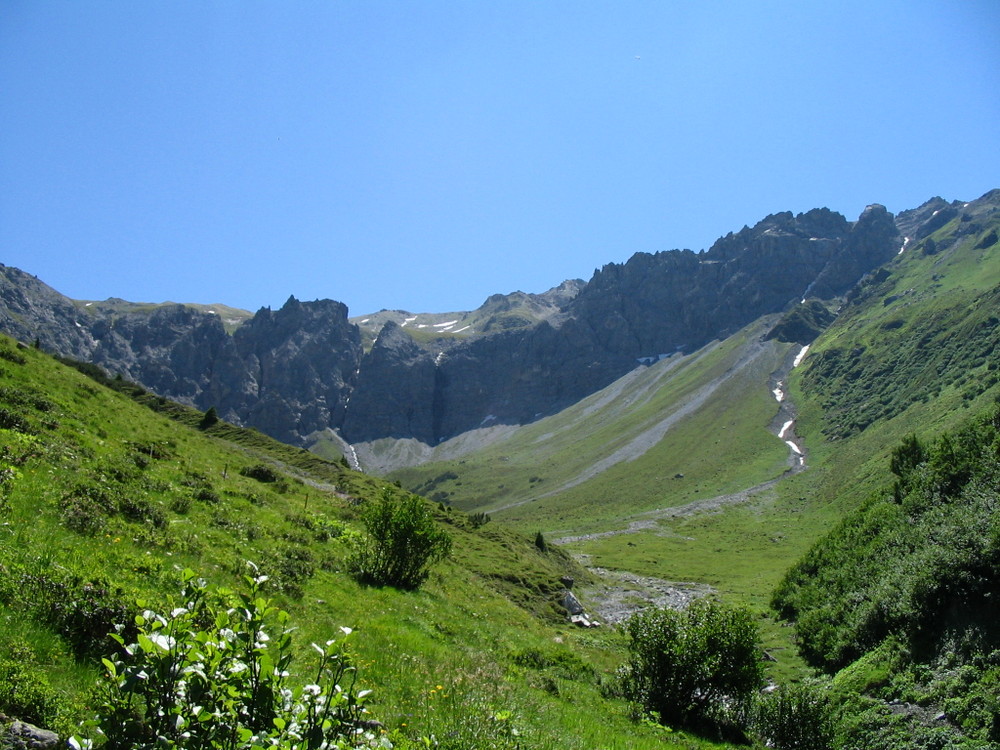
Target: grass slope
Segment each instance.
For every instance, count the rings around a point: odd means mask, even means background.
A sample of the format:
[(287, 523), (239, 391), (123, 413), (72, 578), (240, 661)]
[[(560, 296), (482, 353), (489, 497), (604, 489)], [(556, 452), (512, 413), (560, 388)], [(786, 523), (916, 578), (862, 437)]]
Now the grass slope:
[[(859, 286), (786, 384), (796, 415), (796, 432), (808, 454), (807, 470), (739, 498), (742, 503), (706, 512), (659, 512), (760, 485), (784, 472), (787, 450), (766, 428), (774, 430), (777, 407), (770, 394), (769, 377), (791, 351), (778, 345), (754, 367), (736, 368), (761, 333), (751, 329), (685, 358), (671, 359), (636, 372), (560, 414), (509, 432), (485, 447), (468, 451), (469, 438), (425, 451), (423, 465), (393, 473), (403, 484), (467, 509), (486, 509), (524, 531), (541, 530), (588, 564), (671, 580), (707, 583), (765, 613), (771, 592), (788, 568), (883, 481), (890, 449), (909, 433), (931, 435), (953, 428), (967, 415), (984, 409), (999, 394), (997, 347), (1000, 336), (1000, 251), (997, 214), (985, 201), (972, 207), (974, 221), (959, 216), (916, 243)], [(770, 647), (781, 650), (779, 673), (792, 674), (803, 669), (790, 647), (788, 630), (771, 622), (767, 627)], [(632, 460), (611, 461), (654, 424), (671, 423)]]
[(358, 507), (384, 484), (253, 432), (220, 423), (200, 431), (200, 414), (119, 382), (104, 385), (40, 352), (0, 340), (0, 456), (3, 463), (0, 542), (0, 711), (67, 731), (86, 713), (109, 626), (129, 620), (136, 596), (163, 603), (176, 588), (177, 568), (190, 567), (217, 584), (237, 586), (251, 559), (270, 575), (270, 593), (292, 614), (303, 670), (308, 668), (309, 641), (323, 642), (341, 625), (357, 628), (356, 653), (361, 687), (375, 690), (374, 713), (400, 747), (410, 738), (435, 735), (443, 747), (709, 747), (712, 743), (632, 722), (627, 704), (602, 697), (598, 683), (622, 662), (621, 644), (615, 632), (572, 630), (555, 608), (560, 576), (570, 574), (586, 582), (587, 574), (556, 548), (542, 553), (529, 539), (492, 522), (478, 527), (459, 510), (436, 509), (437, 519), (455, 538), (455, 554), (416, 592), (362, 586), (343, 571), (352, 538), (359, 534)]

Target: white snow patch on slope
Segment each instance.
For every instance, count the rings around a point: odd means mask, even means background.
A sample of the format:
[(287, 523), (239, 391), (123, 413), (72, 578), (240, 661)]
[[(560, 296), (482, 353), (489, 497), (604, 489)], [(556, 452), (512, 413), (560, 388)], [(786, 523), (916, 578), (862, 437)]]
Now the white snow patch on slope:
[(789, 440), (784, 441), (797, 455), (801, 456), (802, 452), (796, 444)]
[(777, 401), (781, 403), (784, 399), (785, 395), (782, 389), (783, 381), (778, 381), (775, 388), (771, 391)]
[(810, 347), (809, 345), (805, 345), (800, 351), (793, 361), (793, 368), (798, 366), (802, 361), (806, 355)]
[(468, 325), (461, 328), (455, 330), (454, 333), (458, 333), (466, 330), (472, 327)]
[(416, 320), (418, 316), (412, 316), (414, 317), (405, 318), (403, 322), (400, 325), (400, 327), (404, 327), (410, 323)]
[(784, 439), (787, 433), (791, 427), (794, 423), (794, 420), (789, 420), (784, 423), (778, 435), (779, 439), (785, 440)]
[(454, 320), (455, 321), (446, 322), (435, 324), (433, 324), (433, 327), (438, 328), (447, 328), (456, 325), (458, 321)]

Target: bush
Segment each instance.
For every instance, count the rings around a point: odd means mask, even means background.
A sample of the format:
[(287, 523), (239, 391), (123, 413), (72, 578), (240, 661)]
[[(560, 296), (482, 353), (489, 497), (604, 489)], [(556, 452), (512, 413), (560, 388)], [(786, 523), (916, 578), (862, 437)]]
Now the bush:
[(211, 406), (204, 414), (198, 425), (200, 429), (207, 429), (218, 423), (220, 420), (215, 406)]
[(0, 712), (39, 726), (51, 727), (59, 723), (68, 708), (65, 698), (51, 687), (44, 672), (35, 662), (35, 655), (25, 643), (15, 642), (8, 645), (10, 657), (0, 657)]
[(761, 697), (755, 708), (753, 720), (755, 732), (767, 746), (783, 750), (829, 750), (833, 745), (835, 733), (835, 723), (831, 701), (822, 688), (811, 683), (805, 683), (798, 685), (787, 685), (768, 695)]
[(359, 579), (379, 585), (389, 585), (407, 589), (416, 589), (427, 578), (430, 566), (448, 556), (452, 544), (450, 535), (438, 528), (426, 503), (419, 496), (397, 493), (393, 488), (385, 487), (378, 501), (367, 507), (363, 519), (369, 535), (359, 545), (349, 564)]
[(245, 467), (238, 472), (245, 477), (251, 478), (263, 483), (272, 483), (277, 482), (280, 476), (274, 469), (264, 464), (256, 464), (251, 466)]
[[(268, 747), (286, 750), (357, 746), (368, 739), (359, 735), (366, 691), (354, 692), (356, 673), (344, 644), (351, 631), (343, 627), (344, 638), (313, 646), (321, 654), (313, 683), (295, 689), (287, 683), (292, 656), (291, 629), (287, 627), (288, 615), (260, 595), (260, 586), (267, 577), (248, 577), (249, 593), (237, 595), (223, 589), (212, 591), (188, 569), (182, 575), (182, 603), (166, 615), (147, 610), (134, 618), (138, 631), (134, 643), (113, 635), (125, 650), (102, 661), (106, 670), (96, 717), (84, 724), (87, 733), (102, 740), (73, 737), (71, 746), (84, 749), (97, 745), (107, 748), (170, 747), (197, 750), (237, 750)], [(346, 744), (335, 743), (349, 737)]]
[(657, 715), (663, 724), (698, 729), (710, 723), (719, 726), (743, 723), (751, 698), (764, 681), (763, 667), (759, 657), (757, 627), (749, 611), (741, 608), (731, 608), (713, 600), (696, 600), (685, 610), (650, 608), (635, 615), (626, 625), (630, 657), (623, 674), (625, 695)]

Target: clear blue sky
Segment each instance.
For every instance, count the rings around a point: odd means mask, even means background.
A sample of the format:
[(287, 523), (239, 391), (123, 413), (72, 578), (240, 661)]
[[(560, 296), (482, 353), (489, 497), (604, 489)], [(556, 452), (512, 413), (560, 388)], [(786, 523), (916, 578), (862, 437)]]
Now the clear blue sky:
[(288, 296), (338, 299), (358, 315), (385, 307), (430, 312), (475, 309), (491, 292), (540, 291), (641, 251), (708, 247), (717, 237), (776, 212), (826, 206), (855, 220), (867, 203), (880, 202), (896, 213), (934, 196), (968, 200), (1000, 185), (1000, 4), (994, 0), (643, 2), (510, 2), (341, 0), (337, 2), (63, 2), (0, 1), (0, 262), (27, 270), (71, 298), (224, 303), (252, 310), (280, 306)]

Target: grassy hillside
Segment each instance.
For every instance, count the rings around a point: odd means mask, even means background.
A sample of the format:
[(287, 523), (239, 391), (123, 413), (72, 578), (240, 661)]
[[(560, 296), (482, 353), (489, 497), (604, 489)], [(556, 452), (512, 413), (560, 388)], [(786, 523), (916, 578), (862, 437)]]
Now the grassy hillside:
[[(997, 241), (1000, 215), (991, 211), (982, 222), (964, 222), (960, 215), (921, 241), (908, 246), (897, 258), (858, 287), (831, 328), (813, 344), (808, 357), (790, 379), (790, 390), (800, 410), (796, 429), (810, 447), (818, 471), (812, 482), (817, 503), (837, 503), (845, 509), (856, 505), (878, 482), (891, 448), (910, 433), (930, 435), (951, 429), (970, 414), (984, 410), (1000, 390), (1000, 359), (996, 353), (1000, 338), (1000, 245)], [(979, 228), (968, 232), (969, 223)]]
[(895, 447), (883, 474), (883, 489), (872, 494), (809, 552), (788, 574), (774, 595), (775, 606), (795, 623), (803, 651), (811, 662), (834, 675), (831, 691), (841, 717), (839, 732), (845, 745), (872, 747), (949, 747), (994, 748), (1000, 745), (1000, 628), (997, 623), (995, 598), (1000, 589), (1000, 525), (997, 514), (1000, 489), (1000, 411), (997, 407), (966, 421), (956, 430), (926, 441), (911, 436)]
[[(526, 532), (539, 530), (588, 564), (667, 580), (705, 583), (766, 613), (771, 592), (792, 564), (883, 482), (890, 449), (910, 433), (933, 435), (988, 407), (1000, 390), (998, 368), (1000, 253), (997, 213), (984, 200), (918, 242), (908, 243), (903, 253), (841, 301), (838, 317), (812, 345), (802, 364), (787, 374), (785, 415), (770, 393), (776, 378), (783, 377), (799, 347), (760, 341), (769, 321), (687, 357), (674, 357), (637, 371), (562, 413), (524, 427), (484, 431), (481, 448), (470, 435), (424, 451), (421, 466), (392, 473), (404, 485), (467, 510), (484, 510)], [(775, 434), (788, 416), (794, 416), (796, 439), (806, 453), (806, 471), (787, 473), (789, 452)], [(789, 675), (803, 670), (792, 651), (787, 627), (768, 626), (769, 643)]]
[(454, 537), (454, 553), (417, 592), (364, 586), (345, 571), (345, 561), (360, 530), (359, 512), (385, 483), (223, 422), (199, 430), (202, 415), (120, 382), (104, 385), (40, 352), (0, 341), (0, 477), (0, 712), (68, 731), (90, 708), (101, 655), (111, 647), (107, 630), (130, 620), (140, 596), (159, 608), (177, 591), (178, 569), (189, 567), (213, 583), (239, 588), (249, 559), (269, 575), (268, 594), (291, 613), (303, 670), (308, 669), (309, 642), (324, 642), (343, 625), (355, 628), (359, 687), (374, 689), (371, 709), (398, 747), (416, 738), (434, 735), (440, 747), (697, 747), (711, 743), (631, 721), (627, 704), (602, 695), (599, 684), (622, 663), (621, 643), (613, 630), (574, 630), (556, 606), (561, 576), (571, 575), (586, 584), (589, 575), (558, 549), (539, 550), (531, 538), (435, 505), (436, 521)]

